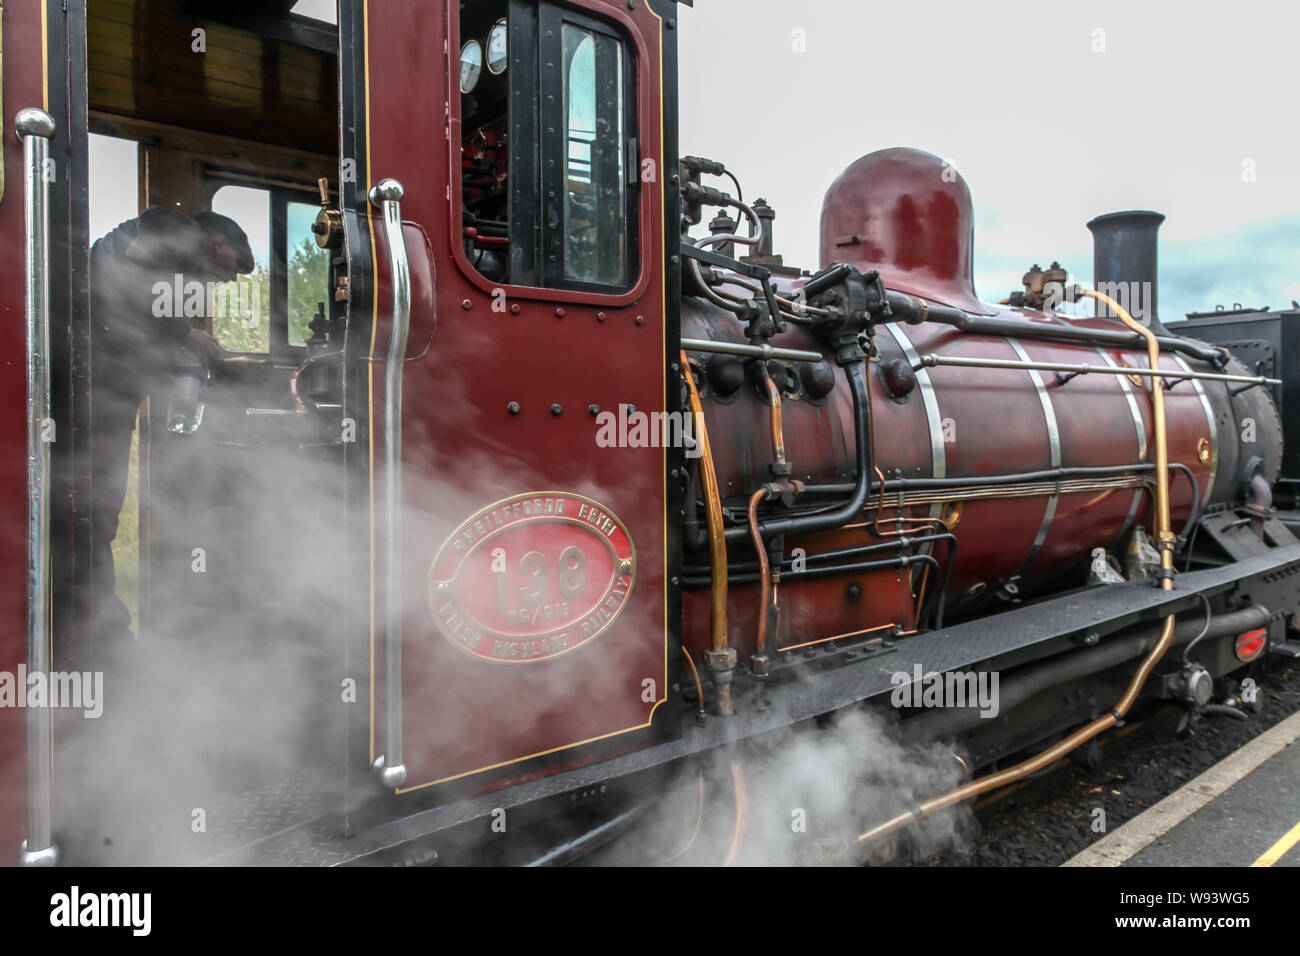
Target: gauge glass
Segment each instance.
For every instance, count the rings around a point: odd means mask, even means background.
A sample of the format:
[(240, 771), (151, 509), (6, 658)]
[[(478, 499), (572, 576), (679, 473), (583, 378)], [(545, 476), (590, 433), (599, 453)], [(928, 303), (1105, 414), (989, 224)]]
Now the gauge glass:
[(482, 46), (477, 40), (470, 40), (463, 45), (460, 61), (460, 88), (462, 93), (468, 94), (475, 88), (481, 73), (483, 63)]

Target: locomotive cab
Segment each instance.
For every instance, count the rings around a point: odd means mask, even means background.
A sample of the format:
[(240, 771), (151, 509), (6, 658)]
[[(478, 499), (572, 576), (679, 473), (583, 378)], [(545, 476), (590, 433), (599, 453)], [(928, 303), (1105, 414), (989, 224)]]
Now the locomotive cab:
[[(49, 812), (71, 859), (204, 859), (235, 851), (263, 829), (328, 817), (377, 823), (565, 761), (583, 763), (672, 733), (670, 687), (680, 627), (665, 517), (678, 450), (652, 445), (602, 452), (595, 439), (600, 411), (675, 407), (678, 393), (666, 343), (676, 341), (676, 296), (665, 253), (672, 204), (659, 170), (674, 167), (673, 4), (519, 0), (410, 5), (367, 2), (282, 6), (115, 1), (36, 12), (63, 25), (24, 67), (49, 90), (32, 103), (53, 116), (51, 216), (53, 418), (61, 438), (52, 452), (51, 649), (60, 666), (104, 673), (108, 702), (102, 724), (55, 714), (51, 766), (9, 796), (15, 846), (26, 807), (49, 805), (32, 845), (53, 844)], [(154, 315), (188, 319), (225, 351), (213, 361), (180, 346), (164, 372), (96, 361), (94, 242), (150, 207), (229, 216), (247, 238), (254, 265), (230, 282), (183, 276), (156, 291)], [(111, 560), (97, 510), (98, 459), (110, 443), (94, 424), (127, 383), (144, 384)], [(26, 749), (17, 723), (6, 725), (7, 755)], [(129, 628), (108, 626), (119, 605), (130, 610)], [(15, 631), (5, 654), (25, 654)], [(186, 835), (220, 832), (204, 846)]]

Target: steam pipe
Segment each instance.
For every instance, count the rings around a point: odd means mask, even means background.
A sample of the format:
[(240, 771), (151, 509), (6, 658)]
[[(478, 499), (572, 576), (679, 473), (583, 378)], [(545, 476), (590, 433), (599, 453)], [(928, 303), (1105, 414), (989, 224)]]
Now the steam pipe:
[(821, 363), (825, 356), (816, 352), (779, 348), (766, 345), (760, 346), (736, 343), (682, 338), (680, 342), (681, 347), (691, 351), (734, 355), (747, 357), (798, 362)]
[(711, 447), (700, 400), (685, 350), (679, 354), (688, 388), (689, 399), (694, 419), (699, 425), (699, 467), (707, 505), (706, 516), (712, 573), (711, 590), (711, 647), (705, 658), (715, 686), (715, 698), (720, 716), (734, 715), (730, 683), (736, 660), (736, 652), (728, 646), (727, 606), (728, 570), (721, 501)]
[[(1019, 338), (1075, 341), (1133, 349), (1143, 344), (1142, 338), (1119, 329), (1101, 329), (1062, 325), (1049, 326), (1027, 321), (997, 317), (974, 316), (960, 311), (930, 305), (925, 320), (939, 322), (976, 334)], [(1177, 352), (1220, 366), (1230, 357), (1226, 349), (1203, 345), (1173, 335), (1158, 335), (1158, 340), (1162, 350)], [(915, 314), (915, 308), (896, 303), (895, 297), (904, 295), (890, 291), (889, 298), (892, 310), (906, 322), (908, 315)]]
[(1090, 374), (1094, 373), (1152, 378), (1185, 380), (1189, 379), (1228, 382), (1255, 385), (1280, 385), (1282, 380), (1256, 376), (1248, 376), (1180, 370), (1165, 370), (1157, 368), (1137, 368), (1105, 365), (1101, 366), (1073, 363), (1035, 362), (1012, 360), (938, 355), (932, 353), (921, 356), (912, 366), (914, 371), (927, 367), (949, 366), (954, 367), (1054, 371), (1076, 374)]
[(759, 611), (755, 656), (766, 661), (766, 633), (772, 587), (771, 576), (766, 546), (758, 527), (757, 508), (760, 502), (771, 495), (770, 489), (766, 486), (754, 492), (750, 498), (747, 511), (749, 528), (758, 558), (760, 590)]
[[(810, 579), (882, 569), (903, 569), (916, 564), (928, 564), (938, 573), (939, 568), (937, 559), (930, 555), (920, 554), (918, 555), (901, 555), (885, 559), (822, 567), (806, 567), (801, 570), (782, 571), (782, 580)], [(761, 581), (761, 573), (748, 572), (731, 576), (730, 581), (734, 584), (749, 584)], [(708, 579), (702, 577), (684, 578), (685, 586), (696, 586), (707, 583)]]
[[(947, 541), (951, 547), (957, 543), (953, 533), (932, 533), (912, 537), (900, 536), (878, 544), (859, 546), (809, 554), (803, 559), (808, 563), (859, 557), (940, 541)], [(702, 582), (708, 582), (710, 569), (706, 567), (694, 566), (684, 568), (683, 573), (686, 578)], [(758, 562), (739, 562), (730, 564), (728, 571), (730, 575), (753, 573), (759, 570)], [(792, 568), (793, 559), (786, 559), (777, 566), (784, 575)]]
[(371, 204), (381, 209), (385, 243), (388, 252), (393, 298), (389, 345), (385, 368), (384, 446), (385, 502), (384, 631), (385, 681), (385, 753), (376, 760), (375, 769), (383, 786), (396, 789), (405, 781), (407, 772), (403, 760), (402, 719), (402, 619), (403, 612), (402, 551), (402, 460), (403, 368), (410, 322), (411, 279), (402, 229), (400, 201), (404, 192), (401, 183), (391, 178), (382, 181), (371, 190), (369, 197)]
[[(27, 457), (28, 536), (26, 593), (27, 615), (27, 673), (50, 676), (52, 633), (50, 521), (50, 440), (46, 430), (51, 420), (50, 352), (49, 181), (46, 175), (50, 140), (56, 130), (53, 118), (41, 109), (24, 108), (15, 115), (15, 130), (23, 145), (25, 249)], [(22, 843), (21, 862), (29, 867), (57, 865), (59, 852), (53, 841), (51, 804), (53, 732), (52, 706), (27, 708), (27, 837)]]
[[(841, 528), (861, 513), (869, 497), (871, 475), (873, 471), (869, 437), (870, 421), (869, 401), (862, 360), (844, 366), (853, 401), (857, 475), (851, 498), (843, 505), (831, 511), (808, 515), (769, 519), (759, 523), (758, 529), (764, 538), (778, 535), (799, 535)], [(747, 529), (728, 529), (728, 538), (733, 530), (739, 530), (737, 537), (743, 537)]]

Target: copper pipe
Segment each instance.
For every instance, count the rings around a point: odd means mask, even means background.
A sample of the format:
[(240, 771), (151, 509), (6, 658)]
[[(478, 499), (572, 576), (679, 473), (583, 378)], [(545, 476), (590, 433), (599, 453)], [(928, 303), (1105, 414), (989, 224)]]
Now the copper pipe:
[[(1173, 554), (1176, 539), (1172, 530), (1164, 390), (1160, 382), (1152, 382), (1152, 397), (1156, 451), (1157, 545), (1160, 550), (1162, 571), (1161, 586), (1172, 590)], [(1082, 294), (1104, 303), (1131, 329), (1146, 340), (1149, 366), (1152, 371), (1159, 370), (1160, 343), (1154, 332), (1132, 318), (1124, 308), (1105, 294), (1090, 290), (1081, 290)]]
[(728, 854), (723, 863), (723, 867), (729, 867), (735, 864), (743, 846), (748, 824), (748, 800), (743, 770), (738, 760), (733, 760), (731, 764), (736, 809), (735, 824), (732, 841)]
[[(904, 519), (901, 506), (894, 509), (899, 513), (893, 522), (899, 527), (893, 531), (882, 531), (879, 526), (881, 512), (885, 507), (885, 488), (886, 478), (878, 466), (874, 470), (880, 481), (880, 493), (870, 526), (871, 533), (878, 538), (890, 538), (915, 533), (921, 530), (936, 530), (941, 519), (915, 519), (910, 514)], [(873, 461), (874, 459), (874, 442), (873, 444)]]
[[(1171, 645), (1176, 618), (1171, 614), (1165, 618), (1159, 640), (1142, 661), (1123, 694), (1111, 712), (1087, 724), (1068, 737), (1039, 754), (1008, 769), (994, 773), (924, 802), (914, 810), (903, 813), (858, 836), (858, 843), (865, 846), (934, 812), (1022, 779), (1048, 766), (1089, 740), (1119, 723), (1137, 699), (1150, 674)], [(1171, 527), (1166, 420), (1163, 399), (1163, 388), (1157, 383), (1152, 390), (1156, 453), (1157, 531), (1162, 571), (1160, 586), (1163, 590), (1172, 590), (1174, 535)], [(1102, 293), (1084, 290), (1083, 294), (1108, 304), (1124, 323), (1147, 341), (1149, 364), (1152, 370), (1159, 368), (1159, 343), (1154, 333), (1134, 320), (1123, 307)]]
[[(778, 648), (778, 652), (785, 653), (827, 643), (833, 641), (875, 633), (884, 630), (891, 630), (897, 625), (893, 624), (886, 624), (857, 631), (836, 635), (786, 647)], [(906, 634), (915, 632), (903, 632)]]
[(697, 713), (701, 716), (705, 716), (704, 698), (700, 676), (697, 668), (687, 648), (682, 644), (683, 654), (693, 676), (697, 692), (698, 708)]
[(757, 552), (759, 564), (760, 591), (759, 616), (756, 641), (756, 657), (766, 654), (766, 633), (769, 601), (771, 600), (771, 574), (767, 551), (758, 526), (757, 505), (769, 495), (767, 488), (761, 488), (751, 495), (748, 506), (748, 519), (751, 536)]
[[(722, 508), (716, 471), (701, 402), (686, 352), (682, 349), (680, 356), (684, 376), (687, 382), (691, 409), (699, 432), (699, 465), (706, 504), (706, 516), (711, 566), (711, 651), (718, 655), (728, 651), (727, 598), (727, 554), (724, 533)], [(727, 716), (734, 714), (729, 680), (717, 680), (715, 684), (715, 699), (720, 715)]]
[(898, 831), (912, 823), (935, 812), (1022, 779), (1048, 766), (1089, 740), (1117, 724), (1136, 699), (1151, 670), (1169, 648), (1174, 630), (1174, 618), (1171, 614), (1165, 619), (1160, 638), (1142, 663), (1122, 698), (1113, 711), (1089, 723), (1070, 736), (1037, 755), (1012, 767), (956, 788), (942, 795), (923, 802), (915, 809), (904, 812), (860, 835), (856, 841), (861, 845), (868, 845), (883, 837)]
[[(878, 527), (879, 516), (884, 504), (886, 478), (882, 470), (875, 464), (874, 471), (880, 482), (880, 491), (878, 503), (871, 524), (871, 533), (879, 538), (888, 538), (911, 534), (923, 529), (935, 530), (937, 519), (913, 519), (910, 514), (905, 521), (900, 513), (896, 521), (899, 526), (897, 530), (891, 532), (883, 531)], [(875, 418), (870, 386), (866, 388), (869, 418), (870, 460), (874, 463), (878, 461), (874, 424)], [(918, 520), (921, 523), (911, 523)], [(908, 527), (902, 527), (906, 523)]]
[(783, 432), (782, 409), (781, 393), (772, 378), (765, 362), (760, 362), (758, 366), (760, 379), (767, 393), (770, 410), (770, 425), (776, 463), (782, 465), (787, 464)]

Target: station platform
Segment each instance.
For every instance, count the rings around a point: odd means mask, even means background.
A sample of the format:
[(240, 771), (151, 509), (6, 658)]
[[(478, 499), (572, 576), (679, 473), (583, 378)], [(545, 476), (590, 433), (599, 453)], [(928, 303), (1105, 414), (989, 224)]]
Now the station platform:
[(1135, 818), (1106, 835), (1062, 865), (1069, 867), (1167, 867), (1190, 866), (1231, 867), (1300, 867), (1300, 712), (1282, 721)]

